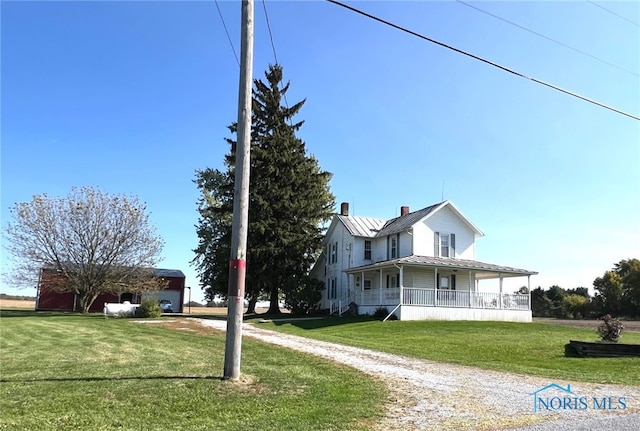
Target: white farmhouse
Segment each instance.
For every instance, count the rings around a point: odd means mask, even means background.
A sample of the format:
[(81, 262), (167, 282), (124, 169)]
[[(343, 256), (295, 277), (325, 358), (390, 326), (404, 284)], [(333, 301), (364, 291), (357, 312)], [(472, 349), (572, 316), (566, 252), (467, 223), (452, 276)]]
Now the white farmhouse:
[[(324, 251), (311, 272), (313, 276), (325, 282), (325, 290), (321, 306), (333, 313), (343, 314), (349, 307), (357, 306), (359, 314), (372, 313), (379, 307), (384, 307), (401, 320), (439, 319), (444, 320), (494, 320), (530, 322), (532, 317), (530, 294), (504, 294), (502, 280), (507, 277), (526, 277), (530, 292), (530, 277), (538, 272), (475, 261), (475, 239), (485, 235), (449, 201), (445, 201), (413, 212), (407, 207), (401, 207), (401, 216), (388, 220), (350, 216), (348, 203), (342, 203), (340, 214), (335, 215), (327, 231), (324, 243)], [(479, 291), (481, 280), (499, 279), (499, 291), (492, 293)]]

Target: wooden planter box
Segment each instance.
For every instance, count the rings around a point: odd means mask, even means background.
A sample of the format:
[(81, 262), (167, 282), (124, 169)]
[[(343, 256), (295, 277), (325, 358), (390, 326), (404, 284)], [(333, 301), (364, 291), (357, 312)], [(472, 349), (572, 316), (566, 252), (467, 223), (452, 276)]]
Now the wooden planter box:
[(565, 356), (590, 357), (640, 357), (640, 344), (604, 343), (586, 342), (570, 340), (569, 344), (565, 345)]

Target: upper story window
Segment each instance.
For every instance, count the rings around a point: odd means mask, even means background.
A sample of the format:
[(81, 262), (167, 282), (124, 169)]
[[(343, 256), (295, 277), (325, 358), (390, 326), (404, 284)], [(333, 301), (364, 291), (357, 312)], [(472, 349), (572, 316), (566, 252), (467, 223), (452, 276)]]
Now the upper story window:
[(440, 256), (443, 257), (450, 257), (449, 254), (449, 234), (441, 234), (440, 237)]
[(434, 232), (434, 256), (437, 257), (455, 258), (455, 234), (451, 233), (446, 233)]
[(328, 247), (329, 247), (328, 256), (329, 254), (329, 264), (333, 264), (337, 263), (337, 247), (338, 243), (336, 241), (335, 243), (331, 243)]
[(398, 257), (397, 248), (397, 236), (396, 238), (395, 236), (390, 238), (390, 247), (389, 253), (390, 259), (393, 259)]
[(364, 259), (367, 260), (371, 260), (372, 256), (372, 241), (370, 240), (365, 240), (364, 243)]

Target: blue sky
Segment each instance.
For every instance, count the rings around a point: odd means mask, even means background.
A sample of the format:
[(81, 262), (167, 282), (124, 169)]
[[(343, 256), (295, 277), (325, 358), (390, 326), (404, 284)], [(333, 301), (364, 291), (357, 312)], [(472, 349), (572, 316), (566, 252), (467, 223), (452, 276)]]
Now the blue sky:
[[(291, 86), (287, 101), (308, 100), (297, 119), (306, 121), (299, 134), (324, 168), (334, 174), (331, 186), (337, 202), (349, 201), (352, 215), (393, 218), (404, 204), (415, 210), (448, 198), (487, 235), (476, 242), (477, 260), (539, 271), (531, 286), (591, 287), (592, 281), (622, 258), (640, 257), (640, 122), (518, 77), (323, 1), (266, 1), (278, 59)], [(214, 2), (95, 2), (2, 2), (1, 7), (1, 113), (2, 227), (8, 222), (8, 208), (37, 194), (66, 195), (73, 186), (96, 186), (107, 192), (135, 194), (148, 204), (152, 222), (166, 242), (161, 267), (183, 269), (195, 299), (203, 298), (190, 263), (197, 240), (195, 232), (197, 191), (192, 181), (196, 169), (222, 167), (228, 125), (236, 119), (239, 70)], [(597, 2), (635, 25), (586, 1), (540, 2), (472, 2), (475, 6), (596, 57), (587, 56), (453, 1), (357, 1), (349, 4), (429, 37), (640, 117), (640, 2)], [(261, 1), (256, 1), (254, 77), (260, 77), (274, 60)], [(239, 52), (240, 2), (218, 2), (235, 48)], [(3, 281), (1, 292), (17, 292)]]

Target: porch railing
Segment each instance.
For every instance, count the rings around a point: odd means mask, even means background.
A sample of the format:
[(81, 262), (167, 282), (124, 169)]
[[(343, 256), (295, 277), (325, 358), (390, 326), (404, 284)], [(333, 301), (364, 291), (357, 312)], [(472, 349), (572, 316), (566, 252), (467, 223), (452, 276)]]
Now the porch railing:
[[(486, 309), (503, 309), (530, 310), (530, 300), (528, 294), (507, 294), (454, 290), (419, 288), (402, 288), (402, 305), (479, 308)], [(383, 293), (377, 290), (364, 291), (357, 295), (357, 299), (360, 305), (388, 305), (400, 303), (400, 288), (393, 289), (383, 289)]]
[(347, 297), (343, 297), (345, 298), (331, 300), (329, 303), (330, 315), (337, 314), (340, 316), (349, 309), (349, 301)]

